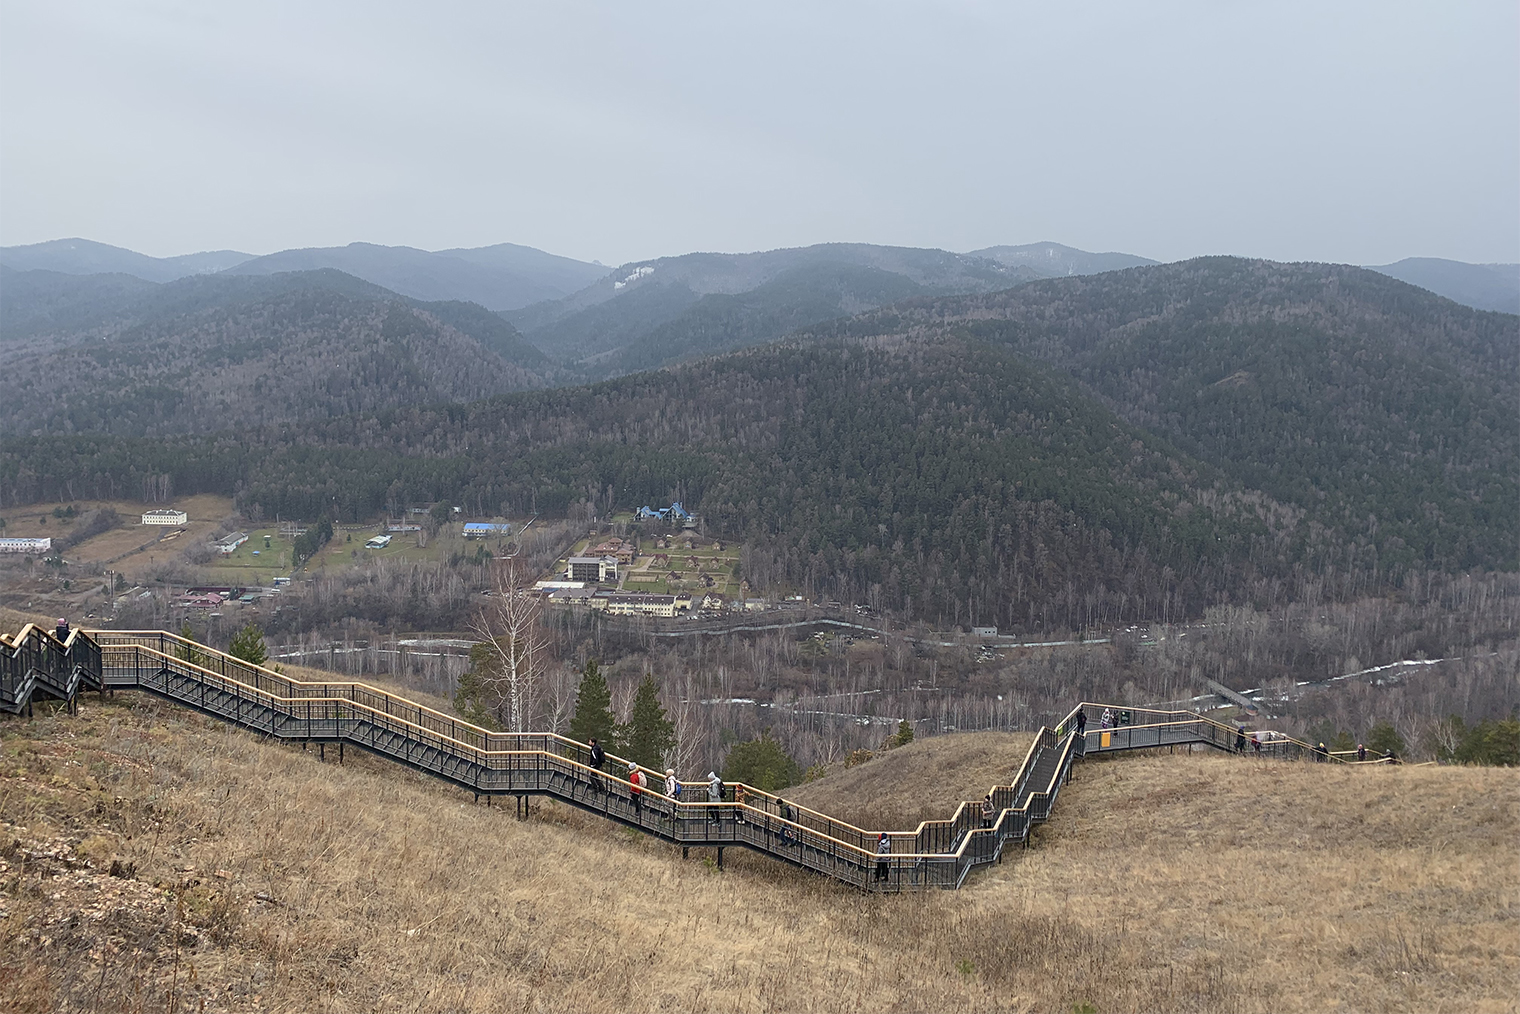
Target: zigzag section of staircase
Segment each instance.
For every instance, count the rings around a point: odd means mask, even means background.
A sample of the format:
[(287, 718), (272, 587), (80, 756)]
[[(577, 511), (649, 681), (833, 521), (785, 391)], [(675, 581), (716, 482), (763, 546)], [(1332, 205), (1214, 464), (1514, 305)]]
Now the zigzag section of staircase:
[[(1200, 743), (1228, 751), (1239, 747), (1237, 730), (1188, 713), (1109, 709), (1128, 720), (1120, 728), (1074, 732), (1077, 714), (1104, 706), (1081, 704), (1055, 729), (1041, 729), (1010, 784), (991, 789), (996, 817), (985, 827), (979, 801), (962, 803), (948, 820), (925, 821), (912, 831), (871, 832), (805, 807), (783, 803), (775, 794), (737, 783), (723, 802), (707, 802), (705, 782), (684, 783), (680, 802), (591, 767), (588, 746), (553, 734), (497, 734), (359, 682), (301, 682), (166, 632), (76, 631), (64, 642), (40, 628), (28, 627), (16, 638), (0, 637), (0, 709), (16, 712), (29, 708), (34, 696), (73, 702), (82, 689), (145, 691), (246, 729), (292, 742), (353, 745), (481, 795), (547, 796), (686, 847), (744, 847), (869, 891), (959, 887), (973, 868), (1000, 860), (1008, 843), (1027, 843), (1034, 826), (1046, 820), (1075, 760), (1089, 753)], [(1273, 746), (1283, 755), (1306, 756), (1308, 745), (1291, 741)], [(883, 834), (891, 852), (878, 851)]]
[(61, 641), (54, 632), (29, 623), (14, 637), (0, 631), (0, 710), (19, 714), (38, 699), (62, 701), (71, 707), (81, 691), (101, 689), (101, 654), (97, 642), (83, 631), (73, 630)]

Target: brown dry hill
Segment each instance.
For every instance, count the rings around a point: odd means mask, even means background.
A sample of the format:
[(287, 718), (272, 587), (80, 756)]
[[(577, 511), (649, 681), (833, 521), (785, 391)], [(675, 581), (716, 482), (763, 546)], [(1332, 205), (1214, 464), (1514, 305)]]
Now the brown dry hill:
[(35, 610), (17, 610), (0, 606), (0, 630), (10, 635), (15, 635), (28, 624), (35, 624), (48, 630), (54, 629), (57, 618)]
[[(343, 767), (292, 746), (265, 741), (137, 694), (85, 699), (81, 715), (0, 721), (0, 908), (0, 1008), (12, 1011), (579, 1011), (1218, 1010), (1513, 1010), (1520, 967), (1517, 772), (1502, 769), (1342, 768), (1207, 755), (1129, 756), (1084, 763), (1034, 843), (955, 892), (869, 898), (758, 856), (730, 851), (723, 874), (697, 849), (683, 862), (680, 850), (556, 805), (537, 805), (530, 820), (353, 750)], [(892, 795), (944, 792), (949, 737), (850, 770), (852, 780), (893, 764)], [(989, 770), (1022, 751), (988, 748)]]
[(949, 818), (961, 801), (978, 801), (995, 785), (1008, 785), (1023, 761), (1035, 736), (1025, 733), (976, 732), (919, 739), (850, 768), (839, 767), (822, 778), (782, 793), (786, 798), (868, 830), (913, 830), (924, 820)]

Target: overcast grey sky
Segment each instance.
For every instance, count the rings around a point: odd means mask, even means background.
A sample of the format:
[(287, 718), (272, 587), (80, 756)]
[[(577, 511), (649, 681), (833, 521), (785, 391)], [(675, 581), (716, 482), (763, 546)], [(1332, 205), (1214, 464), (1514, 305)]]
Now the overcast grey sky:
[(434, 249), (511, 241), (606, 264), (698, 249), (742, 251), (839, 240), (964, 249), (1050, 239), (1093, 250), (1122, 250), (1168, 260), (1210, 252), (1378, 264), (1417, 254), (1475, 261), (1520, 261), (1520, 11), (1516, 2), (1183, 2), (737, 3), (273, 2), (0, 0), (0, 245), (79, 235), (160, 256), (223, 247), (256, 253), (361, 240)]

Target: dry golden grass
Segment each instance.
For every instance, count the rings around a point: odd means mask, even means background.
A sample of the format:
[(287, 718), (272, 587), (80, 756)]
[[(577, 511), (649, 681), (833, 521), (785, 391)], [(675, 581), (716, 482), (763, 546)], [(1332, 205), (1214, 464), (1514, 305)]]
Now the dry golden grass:
[(21, 629), (29, 623), (35, 624), (51, 631), (56, 625), (57, 616), (51, 616), (38, 612), (0, 607), (0, 631), (13, 635), (19, 633)]
[(867, 830), (914, 830), (922, 820), (948, 819), (961, 801), (978, 801), (995, 785), (1009, 785), (1035, 737), (1027, 733), (979, 732), (919, 739), (849, 769), (838, 764), (826, 777), (783, 792), (782, 796)]
[[(345, 767), (125, 693), (109, 704), (86, 698), (82, 715), (6, 721), (0, 767), (1, 841), (17, 840), (0, 875), (0, 1006), (10, 1010), (589, 1011), (1201, 1010), (1513, 1010), (1519, 963), (1515, 771), (1418, 768), (1337, 769), (1215, 756), (1133, 756), (1084, 763), (1033, 847), (972, 878), (963, 892), (869, 898), (758, 856), (729, 852), (728, 870), (560, 806), (542, 805), (523, 823), (508, 808), (473, 806), (468, 795), (350, 750)], [(944, 789), (947, 740), (901, 751), (892, 793)], [(31, 857), (63, 844), (92, 857), (96, 870)], [(136, 887), (98, 872), (113, 860), (136, 865)], [(1008, 754), (993, 746), (987, 763), (1001, 766)]]

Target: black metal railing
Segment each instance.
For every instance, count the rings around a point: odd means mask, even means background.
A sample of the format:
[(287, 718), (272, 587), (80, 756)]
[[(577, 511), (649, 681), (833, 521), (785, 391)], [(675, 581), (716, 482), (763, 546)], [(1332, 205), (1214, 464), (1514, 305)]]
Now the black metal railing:
[(1079, 709), (1098, 715), (1104, 706), (1084, 702), (1054, 729), (1040, 730), (1009, 784), (992, 788), (995, 816), (985, 827), (980, 801), (962, 802), (948, 819), (925, 821), (912, 831), (869, 831), (796, 803), (750, 786), (731, 783), (721, 802), (709, 802), (704, 782), (682, 782), (682, 800), (666, 797), (654, 784), (640, 789), (624, 777), (628, 761), (609, 754), (607, 770), (592, 768), (587, 745), (554, 734), (493, 732), (368, 685), (352, 681), (304, 682), (163, 631), (77, 633), (66, 643), (29, 627), (20, 638), (3, 640), (11, 671), (50, 674), (30, 679), (55, 697), (60, 652), (70, 657), (76, 684), (147, 691), (252, 731), (288, 740), (356, 746), (482, 795), (548, 796), (684, 846), (745, 847), (867, 890), (898, 891), (929, 887), (956, 888), (976, 866), (999, 861), (1008, 843), (1027, 843), (1034, 828), (1048, 817), (1075, 760), (1087, 754), (1186, 743), (1233, 749), (1238, 730), (1190, 713), (1125, 709), (1126, 726), (1073, 733)]
[(55, 631), (29, 623), (15, 637), (0, 632), (0, 711), (19, 713), (30, 708), (36, 698), (59, 700), (72, 708), (81, 691), (100, 688), (101, 654), (99, 644), (81, 630), (71, 630), (61, 640)]

